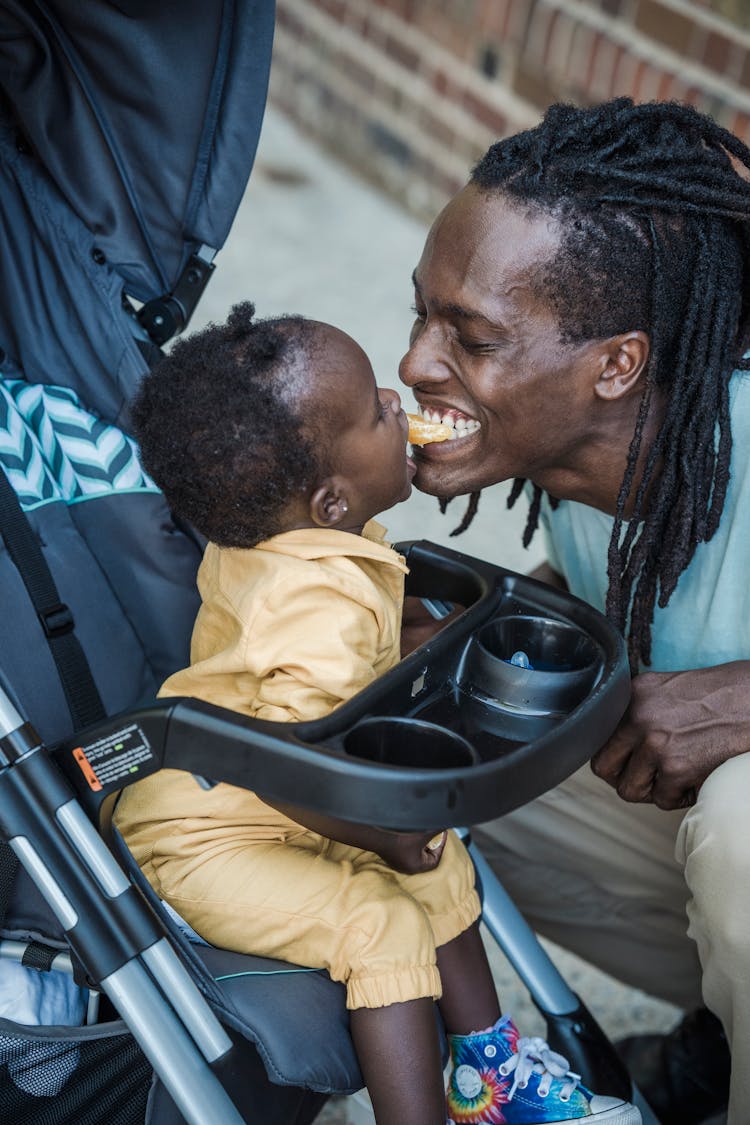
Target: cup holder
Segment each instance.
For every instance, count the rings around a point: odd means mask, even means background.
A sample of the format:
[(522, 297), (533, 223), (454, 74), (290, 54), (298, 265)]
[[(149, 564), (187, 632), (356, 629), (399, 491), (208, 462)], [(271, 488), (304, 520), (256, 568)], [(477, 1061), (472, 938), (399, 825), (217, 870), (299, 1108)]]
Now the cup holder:
[(395, 766), (424, 769), (455, 769), (475, 765), (480, 759), (475, 749), (466, 739), (447, 729), (425, 721), (399, 717), (372, 717), (363, 720), (345, 734), (343, 746), (347, 754), (358, 759)]
[(568, 713), (586, 698), (601, 673), (602, 655), (598, 645), (585, 633), (571, 625), (552, 619), (526, 615), (518, 615), (494, 619), (484, 625), (474, 636), (468, 646), (459, 681), (459, 691), (484, 707), (529, 716), (558, 718)]

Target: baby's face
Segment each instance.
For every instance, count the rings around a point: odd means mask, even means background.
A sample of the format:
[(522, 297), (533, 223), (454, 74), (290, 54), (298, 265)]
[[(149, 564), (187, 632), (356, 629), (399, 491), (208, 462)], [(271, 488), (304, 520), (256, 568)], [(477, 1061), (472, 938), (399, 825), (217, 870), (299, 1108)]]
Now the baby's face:
[(352, 525), (363, 522), (409, 497), (416, 465), (407, 454), (408, 423), (397, 391), (377, 387), (372, 367), (365, 353), (353, 339), (337, 329), (326, 325), (321, 334), (320, 348), (321, 385), (325, 385), (330, 419), (330, 439), (332, 443), (331, 470), (349, 481), (349, 514)]

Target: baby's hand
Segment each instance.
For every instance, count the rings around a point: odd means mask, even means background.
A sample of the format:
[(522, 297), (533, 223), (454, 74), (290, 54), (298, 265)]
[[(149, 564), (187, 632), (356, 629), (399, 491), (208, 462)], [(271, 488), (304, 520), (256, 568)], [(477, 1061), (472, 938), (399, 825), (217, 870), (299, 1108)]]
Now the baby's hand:
[(395, 870), (405, 874), (415, 874), (425, 872), (435, 868), (439, 864), (446, 843), (447, 831), (436, 833), (385, 833), (387, 838), (378, 850), (378, 854)]
[(402, 658), (427, 641), (455, 620), (464, 610), (464, 606), (453, 602), (453, 609), (447, 617), (437, 620), (425, 606), (421, 598), (415, 596), (407, 595), (404, 600), (401, 633), (401, 654)]

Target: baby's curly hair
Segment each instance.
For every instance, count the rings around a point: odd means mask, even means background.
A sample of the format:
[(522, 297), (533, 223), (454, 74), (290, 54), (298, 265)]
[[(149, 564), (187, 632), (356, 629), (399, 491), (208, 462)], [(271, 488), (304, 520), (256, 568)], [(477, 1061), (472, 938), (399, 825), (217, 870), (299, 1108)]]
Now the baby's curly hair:
[(178, 342), (142, 381), (132, 404), (132, 420), (145, 468), (161, 489), (174, 512), (213, 542), (226, 547), (250, 547), (283, 530), (283, 510), (293, 495), (309, 491), (328, 471), (318, 450), (326, 444), (316, 441), (319, 418), (307, 396), (309, 365), (315, 350), (316, 323), (295, 315), (254, 320), (255, 306), (248, 301), (234, 306), (225, 325), (210, 324), (204, 329)]

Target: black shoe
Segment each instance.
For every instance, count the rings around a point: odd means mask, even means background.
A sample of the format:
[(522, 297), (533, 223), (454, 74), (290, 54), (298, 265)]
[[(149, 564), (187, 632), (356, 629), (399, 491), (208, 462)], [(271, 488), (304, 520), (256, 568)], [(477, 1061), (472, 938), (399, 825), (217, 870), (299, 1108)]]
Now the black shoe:
[(645, 1035), (626, 1038), (615, 1045), (636, 1084), (663, 1125), (700, 1125), (705, 1119), (726, 1109), (729, 1095), (730, 1053), (721, 1023), (708, 1009), (700, 1008), (686, 1015), (669, 1035)]

